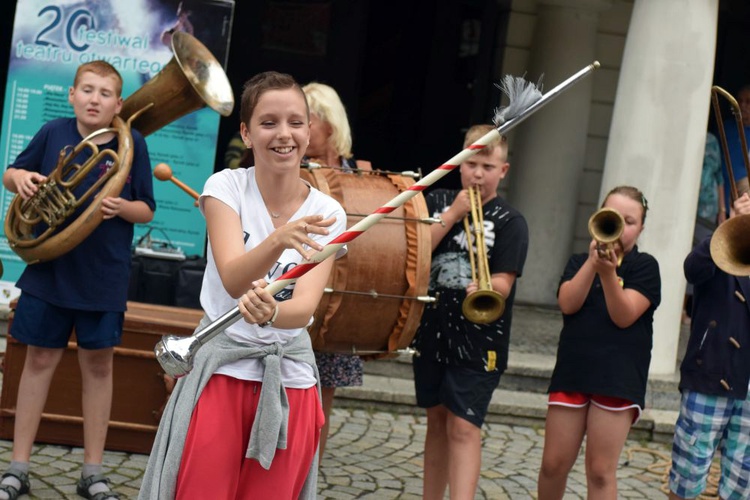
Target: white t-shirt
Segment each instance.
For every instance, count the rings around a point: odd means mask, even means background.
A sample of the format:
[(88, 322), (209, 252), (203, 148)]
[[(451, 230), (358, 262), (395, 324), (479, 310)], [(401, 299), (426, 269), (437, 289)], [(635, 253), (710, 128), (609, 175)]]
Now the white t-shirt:
[[(245, 250), (249, 251), (269, 236), (275, 229), (264, 203), (255, 179), (255, 167), (244, 169), (226, 169), (214, 174), (207, 180), (200, 198), (200, 208), (203, 213), (203, 200), (207, 197), (212, 197), (224, 203), (239, 214), (244, 235)], [(346, 213), (337, 201), (310, 186), (310, 192), (303, 204), (288, 220), (295, 220), (307, 215), (321, 214), (326, 218), (336, 216), (336, 222), (329, 229), (329, 235), (310, 235), (323, 246), (346, 230)], [(237, 306), (237, 301), (226, 292), (222, 283), (209, 244), (207, 262), (200, 297), (201, 305), (208, 317), (213, 321)], [(276, 342), (285, 343), (296, 335), (308, 334), (306, 328), (289, 330), (270, 327), (262, 328), (246, 322), (242, 318), (226, 328), (226, 334), (235, 341), (249, 344), (266, 345)], [(282, 382), (288, 388), (308, 388), (316, 384), (312, 367), (283, 357), (281, 364)], [(261, 359), (243, 359), (223, 366), (215, 372), (244, 380), (262, 381), (264, 368)], [(264, 278), (271, 283), (304, 259), (296, 250), (288, 249), (283, 251), (277, 262)], [(291, 284), (275, 295), (276, 301), (282, 301), (290, 298), (295, 284)], [(346, 254), (346, 247), (342, 247), (337, 253), (336, 259)]]

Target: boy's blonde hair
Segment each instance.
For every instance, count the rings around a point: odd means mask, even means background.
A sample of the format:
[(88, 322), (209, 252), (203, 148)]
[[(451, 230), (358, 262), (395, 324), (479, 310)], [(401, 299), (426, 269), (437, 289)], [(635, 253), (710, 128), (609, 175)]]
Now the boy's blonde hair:
[(96, 60), (82, 64), (77, 69), (74, 79), (73, 88), (77, 87), (82, 74), (86, 72), (90, 72), (102, 77), (113, 76), (117, 82), (115, 90), (118, 97), (121, 97), (123, 82), (121, 75), (111, 64), (101, 60)]
[(340, 98), (334, 89), (327, 85), (315, 82), (312, 82), (302, 87), (306, 95), (311, 112), (315, 114), (321, 120), (331, 125), (332, 130), (332, 134), (329, 139), (337, 154), (342, 157), (348, 159), (352, 157), (352, 140), (351, 131), (345, 108)]
[[(494, 125), (488, 124), (479, 124), (469, 128), (465, 135), (464, 144), (464, 148), (469, 146), (492, 130), (496, 128)], [(507, 153), (508, 149), (506, 136), (500, 135), (498, 138), (491, 141), (486, 145), (484, 149), (480, 150), (477, 154), (484, 155), (489, 155), (493, 153), (495, 149), (499, 147), (502, 151), (504, 159), (507, 160)]]

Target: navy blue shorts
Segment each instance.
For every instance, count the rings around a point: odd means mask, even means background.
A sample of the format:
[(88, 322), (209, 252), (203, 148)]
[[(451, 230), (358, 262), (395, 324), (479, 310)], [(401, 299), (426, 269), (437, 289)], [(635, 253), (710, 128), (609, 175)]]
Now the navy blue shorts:
[(113, 347), (120, 344), (124, 319), (124, 312), (87, 311), (58, 307), (29, 294), (22, 293), (20, 297), (14, 314), (10, 333), (16, 340), (27, 345), (46, 348), (65, 348), (74, 329), (79, 347), (86, 349), (99, 349)]
[(427, 359), (423, 356), (414, 356), (413, 361), (414, 378), (417, 403), (419, 407), (426, 408), (442, 405), (454, 414), (479, 427), (483, 424), (493, 392), (497, 388), (501, 375), (500, 371), (485, 372), (470, 368), (448, 365)]

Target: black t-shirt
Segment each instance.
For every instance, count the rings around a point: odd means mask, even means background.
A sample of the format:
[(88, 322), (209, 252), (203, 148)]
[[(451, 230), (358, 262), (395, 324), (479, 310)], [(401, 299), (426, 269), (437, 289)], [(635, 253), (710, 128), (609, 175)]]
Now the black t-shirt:
[[(651, 354), (653, 330), (653, 315), (660, 302), (660, 276), (658, 263), (650, 254), (640, 253), (636, 247), (625, 256), (617, 272), (623, 287), (634, 289), (646, 297), (652, 304), (632, 326), (621, 328), (614, 324), (607, 311), (604, 294), (598, 274), (594, 279), (591, 289), (580, 310), (573, 314), (563, 316), (564, 321), (557, 352), (557, 359), (549, 391), (577, 392), (622, 398), (644, 407), (646, 387)], [(589, 254), (579, 254), (571, 256), (559, 284), (571, 279), (587, 260)]]
[[(466, 295), (465, 288), (471, 281), (471, 269), (464, 225), (460, 222), (453, 226), (432, 254), (430, 294), (438, 297), (438, 301), (426, 307), (413, 344), (422, 356), (429, 356), (442, 363), (469, 367), (489, 371), (504, 371), (507, 366), (507, 360), (515, 285), (505, 303), (505, 311), (497, 321), (487, 325), (471, 323), (463, 315), (461, 309)], [(528, 228), (524, 217), (499, 196), (483, 204), (484, 231), (490, 273), (517, 273), (517, 278), (521, 276), (528, 248)], [(428, 212), (437, 217), (449, 208), (460, 191), (440, 189), (430, 192), (425, 196)]]

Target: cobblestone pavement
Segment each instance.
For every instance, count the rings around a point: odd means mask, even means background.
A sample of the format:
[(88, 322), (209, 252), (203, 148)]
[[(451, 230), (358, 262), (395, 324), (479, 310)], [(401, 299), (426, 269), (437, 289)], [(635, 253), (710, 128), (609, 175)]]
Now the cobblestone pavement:
[[(320, 471), (319, 499), (388, 499), (393, 498), (414, 499), (421, 498), (422, 456), (427, 419), (421, 414), (400, 414), (374, 410), (350, 409), (334, 408), (331, 423), (331, 434)], [(536, 484), (543, 446), (543, 428), (487, 423), (483, 429), (482, 471), (476, 498), (497, 500), (536, 498)], [(32, 495), (24, 498), (46, 499), (77, 498), (75, 486), (79, 476), (83, 453), (81, 448), (39, 444), (34, 447), (31, 472)], [(621, 466), (618, 472), (619, 498), (653, 499), (663, 497), (661, 474), (648, 470), (653, 467), (663, 471), (670, 447), (664, 444), (627, 441), (621, 460)], [(530, 306), (519, 306), (515, 309), (511, 352), (528, 352), (553, 356), (562, 322), (558, 311)], [(104, 460), (105, 468), (115, 490), (125, 498), (136, 498), (147, 460), (147, 455), (107, 451)], [(569, 478), (566, 500), (585, 498), (585, 479), (582, 455)], [(7, 468), (11, 454), (11, 441), (0, 440), (0, 472)], [(5, 338), (0, 335), (0, 350), (4, 351)], [(0, 333), (4, 333), (6, 322), (0, 322)], [(409, 407), (403, 411), (415, 411)]]
[[(319, 499), (421, 499), (422, 454), (427, 419), (423, 416), (338, 408), (334, 408), (331, 424), (331, 435), (321, 467), (319, 481)], [(535, 498), (537, 477), (543, 444), (543, 431), (536, 428), (487, 423), (483, 430), (482, 471), (476, 498), (497, 500)], [(26, 498), (42, 498), (46, 499), (75, 498), (75, 485), (80, 473), (83, 449), (49, 445), (37, 445), (34, 449), (31, 473), (32, 495)], [(629, 442), (623, 455), (619, 472), (619, 498), (654, 499), (662, 496), (659, 489), (662, 483), (659, 475), (646, 470), (663, 459), (657, 453), (668, 454), (667, 444)], [(147, 459), (145, 455), (107, 451), (105, 457), (105, 467), (115, 490), (127, 498), (136, 498)], [(570, 477), (566, 499), (585, 499), (585, 477), (583, 471), (583, 457), (580, 457)], [(6, 468), (10, 458), (10, 441), (0, 441), (0, 467)], [(628, 462), (628, 450), (652, 450), (633, 453)]]
[[(421, 481), (426, 417), (359, 410), (335, 409), (331, 424), (332, 434), (322, 463), (319, 484), (319, 498), (344, 499), (366, 498), (379, 499), (420, 499), (422, 490)], [(536, 498), (536, 486), (543, 445), (543, 429), (499, 424), (486, 424), (483, 429), (482, 471), (476, 498), (497, 500)], [(630, 441), (626, 445), (618, 474), (619, 498), (651, 499), (660, 497), (661, 475), (649, 472), (647, 468), (657, 466), (670, 453), (667, 445), (656, 443), (641, 443)], [(570, 477), (566, 499), (585, 498), (584, 456), (580, 456)]]

